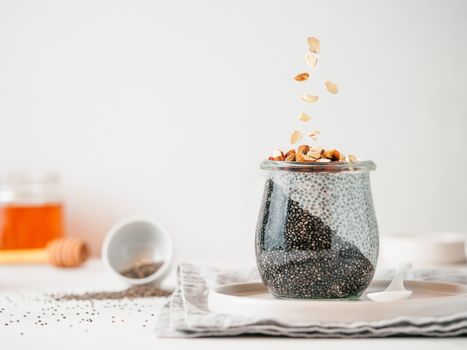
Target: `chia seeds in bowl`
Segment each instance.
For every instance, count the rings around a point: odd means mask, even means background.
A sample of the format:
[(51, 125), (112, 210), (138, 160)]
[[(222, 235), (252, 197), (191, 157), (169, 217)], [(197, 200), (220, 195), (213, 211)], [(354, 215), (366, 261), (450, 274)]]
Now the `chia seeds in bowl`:
[(375, 168), (374, 162), (296, 163), (266, 161), (261, 166), (267, 173), (266, 184), (256, 232), (256, 251), (257, 263), (263, 282), (274, 296), (282, 298), (304, 298), (315, 299), (358, 298), (368, 286), (373, 278), (378, 254), (378, 232), (371, 192), (369, 172)]

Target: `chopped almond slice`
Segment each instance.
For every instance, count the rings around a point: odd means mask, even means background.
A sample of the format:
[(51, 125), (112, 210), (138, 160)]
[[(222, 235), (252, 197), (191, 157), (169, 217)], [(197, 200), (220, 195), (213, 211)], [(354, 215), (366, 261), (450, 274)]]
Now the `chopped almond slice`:
[(337, 85), (331, 81), (325, 81), (325, 85), (327, 90), (331, 93), (333, 94), (337, 94), (339, 90)]
[(294, 153), (293, 153), (289, 154), (289, 155), (285, 157), (284, 161), (288, 162), (292, 162), (296, 160), (296, 154)]
[(316, 160), (320, 159), (321, 157), (321, 152), (316, 151), (312, 149), (309, 149), (311, 150), (307, 153), (307, 157), (308, 156)]
[(311, 157), (301, 153), (297, 153), (296, 157), (296, 161), (299, 162), (312, 162), (317, 160)]
[(313, 150), (315, 152), (319, 152), (320, 154), (323, 153), (324, 149), (322, 147), (318, 146), (313, 146), (315, 147), (310, 147), (310, 150)]
[(317, 160), (316, 158), (315, 160), (315, 158), (308, 155), (303, 155), (304, 161), (309, 162), (313, 162)]
[(348, 161), (351, 162), (357, 162), (358, 160), (356, 156), (352, 154), (349, 154), (348, 157)]
[(305, 81), (309, 79), (310, 75), (309, 73), (303, 72), (305, 73), (301, 73), (295, 76), (294, 79), (297, 81)]
[(304, 162), (304, 154), (303, 154), (299, 152), (296, 155), (296, 161), (299, 162)]
[(314, 68), (317, 64), (318, 60), (317, 56), (313, 53), (308, 53), (305, 60), (309, 67)]
[(272, 156), (273, 160), (280, 161), (284, 160), (284, 155), (282, 151), (280, 150), (274, 150), (272, 154)]
[(304, 94), (306, 95), (302, 95), (301, 98), (304, 101), (308, 103), (312, 103), (316, 102), (319, 98), (319, 96), (311, 95)]
[(320, 40), (314, 37), (308, 37), (308, 43), (310, 52), (319, 54), (320, 52)]
[(295, 149), (293, 149), (289, 150), (285, 155), (285, 159), (286, 158), (291, 155), (295, 155), (296, 153)]
[(297, 142), (302, 138), (302, 134), (301, 132), (296, 130), (296, 132), (295, 130), (291, 136), (291, 144), (295, 144)]
[(303, 112), (302, 111), (299, 115), (298, 119), (304, 122), (308, 122), (311, 118), (311, 117)]
[(321, 133), (320, 132), (319, 130), (313, 130), (313, 131), (309, 133), (309, 136), (315, 141), (317, 140), (317, 136)]
[(310, 148), (308, 145), (304, 144), (298, 147), (297, 152), (299, 154), (307, 154)]

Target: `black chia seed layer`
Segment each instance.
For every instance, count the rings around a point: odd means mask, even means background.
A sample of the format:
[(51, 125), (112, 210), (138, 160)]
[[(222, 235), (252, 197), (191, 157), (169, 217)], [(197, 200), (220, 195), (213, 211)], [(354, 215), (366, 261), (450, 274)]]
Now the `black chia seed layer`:
[(365, 290), (371, 281), (375, 269), (373, 265), (353, 243), (344, 240), (318, 217), (303, 208), (270, 179), (267, 179), (266, 186), (256, 234), (256, 247), (257, 263), (263, 282), (274, 296), (286, 298), (310, 298), (317, 299), (356, 298)]

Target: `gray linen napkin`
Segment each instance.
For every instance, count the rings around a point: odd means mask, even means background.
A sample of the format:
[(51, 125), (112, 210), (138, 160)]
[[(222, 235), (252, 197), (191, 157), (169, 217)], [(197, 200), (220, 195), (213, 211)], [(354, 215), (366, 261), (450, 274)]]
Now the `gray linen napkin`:
[[(467, 335), (467, 310), (461, 310), (455, 315), (439, 317), (401, 317), (394, 319), (368, 322), (330, 323), (311, 322), (305, 325), (296, 325), (274, 320), (212, 313), (207, 310), (207, 300), (208, 292), (211, 288), (228, 283), (255, 281), (259, 281), (259, 276), (256, 269), (245, 271), (223, 271), (207, 266), (200, 266), (184, 263), (178, 266), (178, 277), (177, 286), (173, 294), (162, 308), (159, 313), (156, 325), (156, 333), (162, 337), (196, 337), (231, 336), (253, 334), (294, 337), (321, 338), (355, 338), (399, 336), (415, 336), (446, 337)], [(460, 270), (447, 270), (417, 270), (409, 274), (409, 279), (447, 281), (467, 284), (467, 272)], [(392, 272), (384, 272), (379, 278), (387, 278), (391, 276)]]

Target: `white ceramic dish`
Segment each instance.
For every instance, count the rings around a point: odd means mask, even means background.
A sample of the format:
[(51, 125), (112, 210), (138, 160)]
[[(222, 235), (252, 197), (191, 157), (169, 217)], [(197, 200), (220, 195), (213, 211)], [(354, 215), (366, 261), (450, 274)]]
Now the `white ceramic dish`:
[[(106, 236), (102, 248), (102, 259), (107, 269), (113, 274), (128, 284), (135, 284), (156, 283), (161, 281), (169, 272), (172, 264), (174, 252), (172, 239), (169, 233), (159, 224), (147, 218), (130, 218), (120, 222), (113, 226)], [(145, 278), (136, 279), (123, 276), (120, 272), (143, 260), (147, 260), (159, 262), (163, 262), (162, 266), (153, 274)]]
[(467, 234), (461, 233), (439, 232), (437, 233), (401, 234), (389, 234), (381, 235), (381, 246), (380, 257), (381, 263), (385, 266), (393, 266), (405, 261), (411, 261), (416, 267), (449, 264), (461, 264), (465, 262), (466, 246)]
[[(373, 302), (364, 297), (358, 301), (336, 300), (302, 300), (298, 299), (288, 300), (274, 298), (261, 283), (241, 283), (224, 285), (211, 290), (208, 297), (208, 307), (211, 312), (274, 319), (279, 321), (298, 322), (346, 322), (373, 321), (396, 318), (402, 316), (437, 316), (448, 315), (467, 310), (467, 286), (456, 284), (419, 281), (409, 281), (404, 282), (407, 288), (414, 292), (409, 300), (380, 303)], [(367, 292), (374, 292), (382, 290), (388, 285), (390, 281), (374, 281)]]

